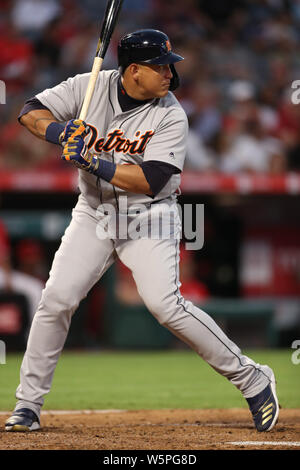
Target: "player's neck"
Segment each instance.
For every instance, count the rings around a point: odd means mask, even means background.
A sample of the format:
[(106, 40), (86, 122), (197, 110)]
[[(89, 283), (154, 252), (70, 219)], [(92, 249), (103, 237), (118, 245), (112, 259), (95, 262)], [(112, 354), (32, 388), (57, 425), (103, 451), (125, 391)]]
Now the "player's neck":
[(123, 112), (125, 112), (129, 110), (134, 109), (147, 103), (148, 103), (149, 100), (142, 100), (144, 101), (134, 99), (128, 95), (123, 85), (122, 86), (121, 77), (118, 81), (118, 100), (120, 105)]
[(137, 87), (136, 83), (132, 83), (130, 80), (126, 79), (123, 77), (121, 77), (121, 83), (127, 95), (131, 98), (135, 100), (141, 101), (141, 102), (154, 99), (156, 97), (148, 96), (142, 88)]

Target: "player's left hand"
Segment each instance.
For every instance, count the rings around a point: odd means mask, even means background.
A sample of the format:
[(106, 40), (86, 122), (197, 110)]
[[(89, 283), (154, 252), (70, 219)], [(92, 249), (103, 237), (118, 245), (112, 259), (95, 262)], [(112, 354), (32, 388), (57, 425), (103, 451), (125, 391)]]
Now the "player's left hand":
[(96, 170), (99, 164), (98, 157), (89, 152), (87, 147), (82, 136), (78, 135), (77, 136), (75, 131), (69, 138), (66, 143), (63, 150), (62, 158), (63, 160), (72, 162), (76, 166), (81, 169), (85, 170), (92, 173)]
[(83, 139), (84, 138), (89, 134), (90, 130), (89, 126), (82, 120), (78, 119), (72, 119), (67, 122), (63, 132), (61, 133), (60, 137), (60, 141), (63, 146), (71, 136), (75, 137), (80, 135)]

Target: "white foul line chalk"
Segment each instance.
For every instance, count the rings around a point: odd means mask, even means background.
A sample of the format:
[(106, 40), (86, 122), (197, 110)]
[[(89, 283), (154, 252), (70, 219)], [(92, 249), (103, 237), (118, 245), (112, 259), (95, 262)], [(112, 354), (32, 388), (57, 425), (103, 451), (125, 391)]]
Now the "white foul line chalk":
[(127, 410), (113, 409), (108, 409), (106, 410), (44, 410), (40, 413), (43, 415), (51, 415), (55, 414), (60, 415), (65, 415), (69, 414), (73, 415), (78, 414), (84, 414), (88, 415), (93, 414), (116, 413), (121, 413), (126, 411)]
[[(65, 415), (69, 414), (73, 415), (78, 414), (88, 414), (86, 415), (94, 414), (115, 413), (122, 413), (128, 411), (126, 410), (116, 409), (90, 410), (86, 409), (88, 410), (43, 410), (41, 411), (41, 415), (51, 415), (55, 414), (60, 415)], [(0, 416), (3, 415), (11, 414), (13, 412), (9, 411), (0, 411)]]
[(283, 446), (300, 447), (300, 442), (290, 441), (240, 441), (237, 441), (233, 442), (227, 442), (227, 444), (229, 444), (239, 446)]

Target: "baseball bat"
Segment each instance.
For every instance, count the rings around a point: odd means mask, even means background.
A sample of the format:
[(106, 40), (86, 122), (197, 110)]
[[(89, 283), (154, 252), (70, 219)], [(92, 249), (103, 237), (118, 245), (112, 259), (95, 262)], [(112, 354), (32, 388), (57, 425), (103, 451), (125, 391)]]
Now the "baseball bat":
[(107, 4), (103, 21), (100, 35), (97, 46), (96, 54), (94, 60), (88, 85), (79, 117), (80, 120), (85, 120), (90, 103), (94, 90), (98, 75), (101, 69), (105, 54), (109, 45), (111, 37), (115, 27), (117, 20), (123, 1), (124, 0), (109, 0)]

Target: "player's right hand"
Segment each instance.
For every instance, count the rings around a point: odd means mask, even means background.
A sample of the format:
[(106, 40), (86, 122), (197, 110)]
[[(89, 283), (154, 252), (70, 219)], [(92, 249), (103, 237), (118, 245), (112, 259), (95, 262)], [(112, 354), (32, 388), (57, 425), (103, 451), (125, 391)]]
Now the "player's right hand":
[(70, 137), (76, 137), (78, 136), (83, 138), (83, 139), (89, 134), (90, 130), (86, 123), (83, 121), (79, 119), (73, 119), (68, 121), (64, 129), (64, 130), (60, 136), (60, 143), (63, 145), (67, 142)]
[(89, 152), (88, 148), (84, 141), (83, 137), (75, 132), (69, 137), (63, 148), (62, 160), (69, 161), (79, 168), (87, 171), (91, 173), (95, 173), (99, 165), (99, 160), (97, 156)]

